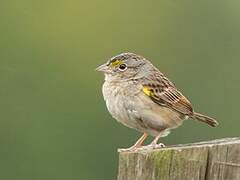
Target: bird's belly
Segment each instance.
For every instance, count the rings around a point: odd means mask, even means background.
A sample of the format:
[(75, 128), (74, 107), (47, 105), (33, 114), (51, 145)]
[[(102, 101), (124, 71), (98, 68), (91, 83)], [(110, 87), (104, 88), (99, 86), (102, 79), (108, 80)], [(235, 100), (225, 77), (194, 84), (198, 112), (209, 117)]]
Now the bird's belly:
[(130, 95), (126, 96), (121, 90), (117, 88), (113, 89), (106, 89), (105, 90), (103, 86), (103, 93), (107, 108), (111, 115), (119, 122), (130, 128), (133, 128), (141, 132), (147, 133), (153, 136), (157, 136), (161, 131), (172, 129), (177, 127), (182, 124), (183, 117), (180, 117), (179, 113), (173, 111), (168, 108), (160, 106), (151, 101), (148, 97), (141, 93), (134, 95)]

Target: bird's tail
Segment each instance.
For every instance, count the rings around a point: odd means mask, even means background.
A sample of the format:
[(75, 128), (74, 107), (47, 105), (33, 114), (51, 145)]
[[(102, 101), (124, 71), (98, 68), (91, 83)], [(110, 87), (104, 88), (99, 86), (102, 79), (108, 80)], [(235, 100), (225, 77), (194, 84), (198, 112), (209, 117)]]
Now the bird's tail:
[(218, 124), (218, 122), (214, 119), (210, 117), (203, 115), (199, 113), (194, 112), (193, 116), (191, 117), (202, 122), (206, 123), (211, 126), (214, 127), (216, 127)]

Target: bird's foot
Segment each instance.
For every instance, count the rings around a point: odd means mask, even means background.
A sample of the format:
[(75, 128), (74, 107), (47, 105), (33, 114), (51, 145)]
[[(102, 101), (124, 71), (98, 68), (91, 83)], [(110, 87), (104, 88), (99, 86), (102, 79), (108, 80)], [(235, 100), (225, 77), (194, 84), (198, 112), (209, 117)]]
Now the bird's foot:
[(129, 148), (122, 148), (118, 149), (118, 152), (133, 152), (137, 151), (140, 147), (137, 147), (133, 146)]
[(167, 147), (162, 143), (152, 143), (146, 146), (149, 148), (152, 149), (157, 149)]
[(138, 146), (133, 146), (129, 148), (126, 148), (118, 149), (118, 152), (134, 152), (144, 150), (154, 149), (158, 149), (166, 147), (163, 143), (157, 143), (159, 144), (153, 143), (150, 144), (145, 146), (140, 146), (136, 147)]
[(137, 142), (132, 146), (130, 148), (122, 149), (118, 149), (118, 152), (134, 152), (140, 149), (141, 149), (142, 145), (142, 144), (147, 137), (148, 136), (145, 132), (141, 137), (142, 138), (139, 138)]

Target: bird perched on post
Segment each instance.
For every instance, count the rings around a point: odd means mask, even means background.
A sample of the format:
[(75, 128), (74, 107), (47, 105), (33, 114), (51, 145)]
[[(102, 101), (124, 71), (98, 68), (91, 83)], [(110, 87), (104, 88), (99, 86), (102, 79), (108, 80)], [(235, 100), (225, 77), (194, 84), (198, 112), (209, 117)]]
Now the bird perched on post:
[(108, 110), (113, 117), (119, 122), (130, 128), (132, 128), (143, 133), (142, 137), (131, 147), (126, 149), (122, 149), (122, 151), (134, 151), (141, 147), (148, 135), (155, 137), (151, 144), (146, 147), (154, 148), (163, 147), (163, 143), (158, 143), (159, 138), (168, 135), (171, 129), (176, 128), (182, 124), (185, 119), (191, 118), (208, 124), (213, 127), (217, 126), (218, 122), (214, 119), (196, 112), (193, 109), (191, 104), (187, 98), (176, 88), (174, 84), (149, 61), (144, 57), (131, 53), (123, 53), (113, 57), (104, 64), (95, 69), (104, 73), (105, 79), (102, 90), (103, 94)]

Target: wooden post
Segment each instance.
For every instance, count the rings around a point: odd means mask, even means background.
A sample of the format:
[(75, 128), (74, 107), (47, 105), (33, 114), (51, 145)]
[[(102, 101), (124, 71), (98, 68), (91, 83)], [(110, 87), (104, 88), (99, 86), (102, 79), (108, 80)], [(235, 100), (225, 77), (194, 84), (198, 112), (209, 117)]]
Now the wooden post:
[(160, 149), (150, 150), (142, 150), (135, 152), (121, 152), (119, 156), (119, 169), (118, 180), (240, 180), (240, 137), (235, 138), (228, 138), (204, 142), (182, 145), (172, 146)]

